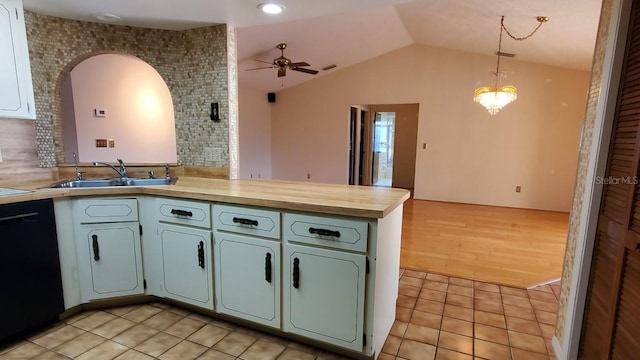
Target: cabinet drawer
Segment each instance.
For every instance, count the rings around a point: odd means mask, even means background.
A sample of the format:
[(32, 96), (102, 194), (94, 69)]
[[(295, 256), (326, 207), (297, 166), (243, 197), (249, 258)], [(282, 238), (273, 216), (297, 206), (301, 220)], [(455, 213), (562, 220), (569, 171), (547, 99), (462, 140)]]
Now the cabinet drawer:
[(283, 218), (284, 234), (284, 239), (288, 242), (294, 242), (303, 243), (338, 249), (366, 252), (367, 248), (368, 222), (363, 220), (347, 219), (322, 216), (308, 215), (285, 213)]
[(215, 204), (213, 207), (214, 220), (213, 218), (214, 230), (219, 230), (238, 233), (280, 239), (280, 212), (274, 211), (257, 209), (226, 205), (221, 205)]
[(199, 227), (206, 228), (211, 228), (210, 207), (209, 203), (165, 198), (157, 198), (158, 220), (162, 222), (172, 223)]
[(122, 222), (138, 221), (137, 199), (131, 199), (115, 198), (113, 199), (81, 199), (76, 202), (75, 210), (76, 218), (80, 223), (99, 223)]

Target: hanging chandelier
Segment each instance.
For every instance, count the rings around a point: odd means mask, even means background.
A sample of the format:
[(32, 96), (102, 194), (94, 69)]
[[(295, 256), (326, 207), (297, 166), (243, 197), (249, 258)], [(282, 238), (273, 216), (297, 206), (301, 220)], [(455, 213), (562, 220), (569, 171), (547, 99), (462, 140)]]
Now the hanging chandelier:
[(500, 71), (500, 58), (505, 54), (501, 50), (503, 30), (508, 36), (517, 41), (525, 40), (531, 37), (540, 27), (544, 23), (548, 21), (548, 17), (540, 16), (536, 18), (539, 23), (537, 27), (528, 35), (524, 37), (516, 37), (512, 35), (504, 25), (504, 16), (502, 16), (501, 21), (499, 40), (498, 46), (496, 70), (491, 72), (493, 82), (493, 86), (484, 86), (477, 88), (474, 92), (473, 100), (486, 108), (490, 115), (495, 115), (504, 107), (517, 99), (517, 90), (515, 86), (511, 85), (500, 85), (505, 74)]

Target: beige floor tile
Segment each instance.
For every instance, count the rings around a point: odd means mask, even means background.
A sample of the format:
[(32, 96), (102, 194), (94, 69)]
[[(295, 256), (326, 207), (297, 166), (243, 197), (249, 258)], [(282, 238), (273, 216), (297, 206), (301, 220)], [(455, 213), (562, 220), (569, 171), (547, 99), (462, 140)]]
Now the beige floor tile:
[(533, 299), (529, 300), (535, 311), (544, 311), (553, 313), (557, 313), (558, 309), (558, 303), (556, 302), (550, 302)]
[[(34, 339), (40, 338), (46, 335), (59, 329), (67, 326), (68, 324), (67, 323), (63, 321), (58, 321), (60, 322), (55, 323), (43, 328), (40, 332), (33, 334), (32, 334), (25, 339), (27, 341), (31, 341), (32, 343)], [(3, 349), (0, 349), (0, 354), (4, 353)]]
[(412, 314), (411, 318), (409, 322), (418, 325), (429, 327), (436, 329), (439, 329), (442, 321), (442, 316), (435, 314), (414, 310)]
[(136, 323), (132, 321), (122, 318), (116, 318), (90, 331), (105, 338), (110, 339), (119, 334), (132, 327), (136, 325)]
[(227, 321), (222, 320), (214, 318), (212, 318), (209, 322), (211, 325), (223, 328), (228, 330), (233, 331), (240, 327), (240, 326)]
[(419, 298), (431, 300), (436, 301), (443, 303), (445, 302), (446, 296), (446, 292), (424, 288), (420, 291)]
[(190, 313), (187, 317), (207, 323), (212, 320), (212, 317), (207, 315), (195, 312)]
[(554, 326), (547, 324), (543, 324), (541, 323), (539, 324), (543, 338), (547, 339), (551, 339), (553, 336), (555, 332), (555, 326)]
[(39, 345), (29, 342), (25, 342), (11, 350), (0, 355), (0, 359), (5, 360), (26, 359), (30, 359), (39, 355), (47, 351), (47, 349)]
[(528, 293), (530, 299), (533, 299), (542, 301), (553, 302), (557, 302), (555, 295), (551, 292), (547, 292), (538, 290), (529, 290)]
[(514, 317), (507, 316), (506, 319), (507, 325), (507, 329), (523, 333), (532, 335), (541, 336), (540, 328), (538, 322)]
[(474, 309), (493, 313), (502, 314), (505, 312), (504, 311), (502, 303), (494, 301), (488, 300), (479, 299), (475, 299), (474, 302)]
[(68, 357), (60, 354), (53, 351), (47, 351), (31, 359), (32, 360), (66, 360), (71, 359)]
[(479, 290), (498, 293), (500, 292), (500, 287), (497, 285), (489, 283), (475, 281), (474, 284), (474, 288), (475, 290)]
[(122, 306), (109, 308), (102, 310), (104, 311), (112, 314), (117, 316), (121, 316), (125, 314), (142, 306), (142, 305), (138, 304), (134, 304), (136, 305)]
[(505, 304), (512, 305), (525, 308), (531, 308), (531, 304), (529, 298), (503, 294), (502, 297), (502, 303)]
[[(377, 360), (395, 360), (396, 358), (395, 356), (388, 354), (382, 353), (378, 356)], [(316, 358), (314, 357), (309, 359), (312, 360)]]
[(399, 285), (399, 289), (398, 293), (404, 295), (415, 297), (418, 297), (420, 292), (421, 288), (403, 284), (404, 285)]
[(153, 336), (134, 347), (135, 350), (139, 351), (154, 357), (158, 357), (165, 352), (182, 341), (182, 339), (178, 337), (161, 332)]
[(423, 279), (421, 279), (410, 277), (401, 277), (399, 281), (399, 285), (410, 286), (421, 288), (423, 285)]
[(467, 287), (453, 284), (450, 283), (447, 292), (450, 294), (463, 295), (461, 296), (471, 297), (473, 296), (473, 292), (471, 287)]
[(502, 328), (506, 328), (505, 315), (492, 313), (476, 310), (474, 313), (474, 319), (475, 323), (476, 323)]
[(501, 301), (501, 296), (499, 292), (492, 292), (480, 290), (474, 290), (474, 298), (477, 299), (481, 299), (495, 301)]
[(422, 271), (418, 271), (406, 269), (403, 273), (403, 276), (413, 277), (421, 279), (423, 279), (426, 277), (427, 273)]
[(281, 353), (277, 359), (278, 360), (313, 360), (317, 357), (315, 355), (310, 353), (295, 349), (287, 348)]
[(443, 331), (440, 331), (440, 337), (438, 343), (438, 347), (444, 348), (458, 352), (469, 354), (473, 354), (473, 338), (464, 336)]
[(130, 349), (116, 358), (114, 359), (117, 360), (153, 360), (154, 358), (146, 354)]
[(549, 355), (545, 354), (541, 354), (523, 350), (517, 348), (513, 348), (512, 351), (512, 359), (515, 360), (549, 360)]
[(442, 332), (443, 331), (471, 337), (473, 335), (473, 324), (474, 323), (458, 319), (447, 317), (443, 317), (441, 328)]
[(120, 344), (114, 342), (110, 340), (108, 340), (84, 353), (76, 358), (79, 360), (110, 360), (115, 358), (128, 350), (128, 348)]
[(469, 355), (442, 348), (438, 348), (437, 350), (435, 359), (438, 360), (473, 360), (473, 356)]
[(405, 295), (399, 294), (397, 300), (396, 305), (402, 307), (413, 309), (415, 307), (417, 298), (416, 297), (412, 297)]
[(384, 353), (390, 354), (395, 356), (397, 353), (401, 344), (402, 340), (402, 338), (389, 335), (391, 336), (388, 336), (383, 346), (382, 351)]
[(107, 339), (104, 338), (92, 333), (84, 333), (84, 334), (71, 340), (56, 347), (55, 350), (56, 351), (70, 357), (74, 358), (106, 341)]
[(449, 281), (449, 276), (447, 276), (436, 274), (428, 273), (426, 277), (427, 280), (430, 280), (439, 282), (448, 283)]
[(188, 340), (199, 344), (208, 347), (212, 346), (229, 334), (229, 330), (211, 325), (207, 324), (201, 328), (197, 331), (188, 337)]
[(425, 299), (419, 298), (418, 299), (415, 306), (415, 310), (432, 313), (434, 314), (441, 315), (443, 314), (445, 304), (442, 302)]
[(139, 324), (129, 329), (118, 335), (113, 338), (114, 341), (129, 347), (132, 348), (146, 340), (157, 333), (159, 331), (140, 324)]
[(502, 328), (498, 328), (476, 323), (474, 326), (474, 334), (475, 338), (502, 344), (505, 345), (509, 345), (508, 332)]
[(422, 286), (422, 289), (435, 290), (433, 291), (447, 292), (448, 284), (449, 283), (435, 281), (431, 280), (425, 280)]
[(546, 354), (547, 350), (545, 342), (542, 337), (510, 331), (508, 331), (510, 343), (511, 347), (525, 350), (535, 352)]
[(406, 332), (404, 338), (406, 339), (413, 340), (424, 343), (432, 345), (436, 345), (438, 341), (439, 330), (432, 328), (413, 324), (409, 324)]
[(536, 310), (538, 311), (533, 311), (535, 312), (535, 316), (538, 322), (551, 325), (556, 325), (557, 315), (556, 313), (546, 312), (548, 311)]
[(466, 308), (448, 304), (445, 304), (443, 315), (445, 316), (467, 321), (473, 321), (473, 310), (469, 308)]
[(183, 316), (187, 316), (191, 314), (191, 312), (190, 310), (174, 306), (170, 306), (165, 310), (170, 311)]
[(452, 285), (456, 285), (471, 288), (473, 288), (473, 283), (475, 283), (471, 280), (453, 277), (450, 277), (449, 280), (449, 284)]
[(506, 286), (500, 286), (501, 294), (505, 295), (509, 295), (524, 298), (528, 298), (528, 293), (526, 289), (515, 288)]
[(159, 359), (166, 360), (189, 360), (198, 358), (201, 355), (208, 349), (201, 345), (190, 342), (185, 340), (170, 349), (159, 357)]
[(73, 323), (73, 326), (89, 331), (102, 325), (116, 318), (116, 316), (112, 314), (102, 311), (98, 311), (94, 313)]
[(176, 336), (184, 339), (188, 337), (206, 325), (206, 323), (189, 317), (185, 317), (172, 325), (163, 332)]
[(264, 339), (260, 339), (255, 342), (244, 352), (240, 356), (241, 359), (246, 360), (274, 360), (285, 350), (286, 346), (281, 343), (276, 342), (272, 342)]
[(62, 320), (68, 324), (71, 324), (91, 315), (97, 312), (96, 310), (89, 310), (87, 311), (82, 311), (78, 313), (64, 319)]
[(508, 316), (517, 317), (522, 318), (528, 320), (536, 320), (535, 314), (532, 308), (524, 308), (513, 305), (504, 305), (504, 314)]
[(211, 349), (202, 354), (201, 356), (196, 359), (200, 360), (232, 360), (236, 359), (236, 357)]
[(390, 334), (395, 336), (402, 337), (403, 337), (406, 331), (408, 324), (408, 323), (397, 320), (395, 320), (390, 331)]
[(410, 321), (413, 310), (408, 308), (400, 307), (396, 306), (396, 320), (399, 320), (404, 322), (408, 322)]
[(485, 341), (478, 339), (474, 339), (474, 345), (475, 355), (480, 358), (486, 359), (499, 360), (511, 360), (511, 356), (509, 347), (504, 345), (498, 344), (491, 342)]
[(162, 311), (163, 310), (155, 306), (147, 305), (143, 305), (122, 315), (122, 317), (135, 322), (140, 323), (154, 315)]
[(254, 343), (257, 339), (253, 337), (239, 333), (233, 332), (228, 335), (223, 339), (216, 343), (213, 347), (213, 349), (235, 356), (239, 356), (241, 354)]
[(174, 324), (178, 321), (183, 318), (183, 316), (169, 311), (163, 311), (156, 314), (141, 323), (146, 326), (157, 330), (162, 331)]
[(436, 348), (435, 346), (426, 344), (411, 340), (405, 339), (402, 343), (398, 352), (398, 356), (408, 359), (415, 360), (431, 360), (435, 359)]
[(43, 336), (33, 339), (32, 342), (44, 347), (51, 349), (52, 348), (79, 336), (85, 333), (85, 331), (74, 326), (70, 325), (66, 325)]

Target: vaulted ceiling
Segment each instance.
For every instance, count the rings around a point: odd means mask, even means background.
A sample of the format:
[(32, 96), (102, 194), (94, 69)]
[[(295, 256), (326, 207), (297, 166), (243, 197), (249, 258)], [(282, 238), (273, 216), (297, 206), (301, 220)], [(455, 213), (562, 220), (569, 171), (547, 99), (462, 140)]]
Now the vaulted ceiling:
[(490, 55), (496, 54), (501, 16), (505, 15), (505, 25), (516, 36), (528, 35), (537, 25), (536, 16), (544, 15), (550, 18), (532, 38), (518, 42), (505, 37), (503, 41), (503, 51), (517, 54), (514, 59), (588, 71), (591, 65), (601, 5), (601, 0), (509, 0), (423, 0), (419, 1), (397, 0), (280, 0), (287, 7), (283, 14), (272, 16), (261, 13), (256, 7), (262, 0), (184, 0), (180, 1), (164, 0), (24, 0), (25, 9), (38, 13), (87, 21), (96, 21), (95, 14), (110, 13), (122, 18), (120, 24), (178, 30), (227, 22), (237, 28), (239, 79), (241, 84), (265, 91), (276, 91), (313, 79), (312, 75), (289, 71), (285, 78), (278, 78), (276, 69), (249, 71), (244, 70), (266, 65), (254, 60), (271, 61), (281, 54), (274, 46), (282, 42), (289, 44), (284, 55), (292, 60), (309, 62), (310, 68), (319, 69), (335, 63), (336, 68), (320, 72), (317, 77), (412, 44), (420, 44)]

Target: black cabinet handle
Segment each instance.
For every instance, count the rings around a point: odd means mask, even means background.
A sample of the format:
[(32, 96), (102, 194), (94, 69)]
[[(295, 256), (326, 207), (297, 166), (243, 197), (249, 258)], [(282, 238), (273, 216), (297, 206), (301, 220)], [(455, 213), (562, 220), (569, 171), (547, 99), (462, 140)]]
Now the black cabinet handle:
[(93, 236), (92, 234), (92, 243), (93, 247), (94, 259), (95, 261), (99, 261), (100, 259), (99, 253), (99, 249), (98, 236), (94, 234)]
[(265, 280), (269, 283), (271, 283), (272, 279), (272, 273), (271, 254), (269, 253), (266, 254), (265, 263)]
[(259, 224), (257, 220), (248, 219), (244, 218), (239, 218), (235, 217), (231, 220), (235, 223), (238, 223), (243, 225), (247, 225), (258, 226)]
[(198, 255), (198, 265), (203, 269), (205, 268), (204, 253), (204, 245), (203, 241), (200, 241), (198, 245), (198, 251), (197, 249)]
[(193, 216), (193, 213), (190, 211), (183, 210), (179, 209), (172, 209), (170, 213), (174, 215), (191, 217)]
[(299, 279), (300, 275), (299, 266), (299, 262), (300, 262), (298, 258), (294, 258), (294, 263), (293, 261), (294, 266), (293, 271), (293, 287), (297, 289), (299, 288)]
[(309, 229), (309, 233), (311, 234), (315, 234), (323, 236), (328, 236), (335, 237), (339, 238), (341, 235), (339, 231), (335, 231), (326, 229), (316, 228), (310, 227)]

